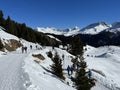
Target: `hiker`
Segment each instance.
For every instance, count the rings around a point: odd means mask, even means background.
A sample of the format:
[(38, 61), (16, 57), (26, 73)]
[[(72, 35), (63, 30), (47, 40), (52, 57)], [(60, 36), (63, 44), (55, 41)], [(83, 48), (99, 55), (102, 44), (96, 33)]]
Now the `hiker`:
[(88, 73), (88, 77), (91, 78), (92, 74), (91, 70), (89, 69)]
[(24, 47), (23, 46), (21, 47), (22, 53), (24, 53)]
[(69, 76), (70, 74), (71, 69), (69, 65), (68, 64), (67, 70)]
[(30, 49), (32, 49), (32, 45), (30, 45)]
[(77, 67), (77, 71), (80, 67), (80, 63), (78, 61), (76, 65)]
[(38, 49), (37, 45), (36, 44), (36, 49)]
[(27, 47), (25, 45), (24, 49), (27, 54)]
[(76, 69), (76, 64), (73, 63), (72, 65), (74, 72)]
[(70, 69), (71, 72), (71, 76), (73, 73), (74, 67), (72, 66), (71, 65), (71, 71)]

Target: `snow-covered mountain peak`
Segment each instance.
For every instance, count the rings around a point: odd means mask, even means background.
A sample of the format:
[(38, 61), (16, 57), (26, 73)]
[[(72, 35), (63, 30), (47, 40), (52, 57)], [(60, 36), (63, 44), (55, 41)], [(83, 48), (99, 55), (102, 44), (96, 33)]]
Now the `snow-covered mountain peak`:
[(109, 25), (104, 22), (99, 22), (91, 24), (86, 27), (80, 30), (82, 31), (79, 31), (85, 34), (97, 34), (102, 31), (106, 29), (111, 27), (111, 25)]
[(112, 27), (107, 29), (106, 31), (112, 32), (115, 33), (120, 32), (120, 22), (114, 22), (112, 25)]
[(77, 26), (73, 27), (75, 28), (60, 29), (59, 29), (52, 27), (41, 28), (37, 28), (37, 31), (44, 33), (46, 33), (58, 35), (70, 36), (80, 34), (97, 34), (103, 31), (106, 31), (115, 32), (115, 33), (119, 31), (120, 33), (120, 22), (116, 22), (112, 24), (108, 24), (104, 22), (101, 21), (101, 22), (94, 23), (87, 26), (81, 29)]
[(49, 27), (43, 28), (39, 27), (38, 26), (37, 31), (44, 33), (57, 34), (58, 35), (62, 34), (62, 31), (59, 30), (53, 27)]
[(109, 25), (107, 23), (103, 22), (98, 22), (98, 24), (104, 26), (108, 26), (109, 28)]
[(77, 26), (76, 26), (71, 30), (79, 30), (81, 29)]
[(70, 28), (64, 29), (63, 30), (52, 27), (41, 28), (39, 27), (38, 26), (37, 31), (44, 33), (54, 34), (59, 35), (69, 36), (72, 35), (77, 34), (80, 29), (79, 27), (75, 26), (74, 28)]

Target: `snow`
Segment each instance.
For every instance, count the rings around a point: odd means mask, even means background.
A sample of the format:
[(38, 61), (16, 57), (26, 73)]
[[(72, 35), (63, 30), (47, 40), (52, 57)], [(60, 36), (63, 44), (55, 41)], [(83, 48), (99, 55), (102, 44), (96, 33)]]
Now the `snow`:
[(5, 29), (0, 26), (0, 40), (1, 40), (3, 45), (8, 44), (9, 44), (9, 40), (12, 39), (19, 41), (19, 38), (15, 36), (4, 31)]
[[(69, 76), (68, 76), (66, 71), (64, 70), (64, 75), (66, 77), (65, 81), (62, 80), (51, 73), (51, 70), (50, 65), (52, 65), (52, 60), (48, 57), (46, 53), (50, 50), (53, 54), (54, 55), (57, 51), (61, 59), (64, 54), (64, 59), (62, 62), (63, 66), (63, 70), (67, 68), (67, 66), (72, 64), (71, 59), (75, 57), (69, 53), (65, 50), (59, 49), (61, 48), (55, 48), (53, 51), (52, 47), (43, 47), (36, 43), (32, 43), (22, 39), (17, 38), (17, 37), (7, 33), (1, 29), (0, 30), (0, 38), (7, 40), (12, 39), (20, 40), (23, 45), (28, 47), (28, 52), (23, 54), (21, 52), (21, 48), (18, 48), (16, 51), (12, 52), (4, 52), (0, 51), (0, 90), (62, 90), (76, 90), (76, 89), (72, 87), (73, 82), (71, 81)], [(120, 90), (120, 77), (119, 79), (120, 73), (120, 69), (119, 71), (120, 65), (120, 47), (114, 46), (108, 46), (96, 48), (90, 46), (86, 46), (87, 50), (84, 55), (86, 61), (88, 65), (88, 69), (92, 69), (93, 77), (94, 78), (98, 81), (96, 81), (96, 86), (91, 89), (92, 90)], [(45, 60), (40, 60), (40, 62), (39, 64), (34, 61), (35, 60), (39, 60), (31, 55), (33, 54), (40, 54), (44, 56), (45, 58)], [(31, 44), (33, 47), (32, 51), (29, 47), (30, 47)], [(36, 49), (36, 45), (39, 47), (37, 48), (41, 48), (40, 50)], [(67, 85), (67, 82), (69, 82), (69, 85)]]
[(81, 28), (77, 27), (75, 29), (68, 32), (64, 34), (64, 36), (68, 36), (77, 35), (79, 33), (80, 29)]
[(53, 27), (49, 27), (43, 28), (38, 27), (37, 30), (38, 31), (43, 33), (47, 33), (59, 35), (63, 34), (64, 33), (57, 30), (57, 29)]
[(18, 52), (19, 53), (13, 52), (12, 53), (8, 53), (5, 55), (1, 55), (0, 58), (0, 90), (26, 90), (23, 84), (27, 78), (26, 79), (24, 78), (26, 75), (23, 71), (23, 69), (21, 68), (23, 65), (23, 63), (22, 63), (24, 59), (27, 55), (28, 54), (22, 54)]
[(59, 35), (70, 36), (80, 34), (97, 34), (107, 29), (112, 27), (112, 25), (109, 25), (104, 22), (97, 22), (99, 23), (94, 23), (87, 26), (81, 29), (80, 28), (76, 26), (75, 28), (71, 29), (60, 30), (53, 27), (41, 28), (38, 27), (37, 29), (39, 32), (52, 34)]
[[(77, 90), (72, 87), (72, 83), (66, 73), (66, 76), (65, 74), (66, 80), (67, 81), (64, 81), (56, 77), (56, 76), (49, 72), (47, 71), (51, 70), (50, 67), (50, 66), (52, 63), (51, 59), (46, 55), (46, 52), (51, 51), (53, 52), (53, 54), (57, 51), (60, 56), (61, 59), (63, 54), (65, 56), (63, 66), (64, 70), (67, 66), (67, 65), (71, 65), (71, 58), (73, 57), (75, 57), (67, 52), (67, 51), (59, 49), (60, 48), (54, 48), (56, 49), (52, 50), (52, 47), (43, 47), (42, 50), (35, 50), (37, 49), (30, 50), (29, 48), (28, 53), (22, 54), (20, 50), (20, 49), (11, 53), (7, 52), (6, 55), (1, 55), (0, 58), (0, 67), (1, 65), (0, 72), (1, 72), (0, 77), (0, 90), (26, 90), (24, 89), (31, 90), (61, 90), (62, 87), (62, 90)], [(33, 57), (32, 58), (32, 54), (40, 54), (44, 56), (45, 58), (46, 59), (42, 61), (41, 60), (39, 64), (34, 61), (34, 60), (38, 59)], [(91, 90), (109, 90), (104, 87), (104, 86), (99, 83)], [(32, 44), (33, 45), (32, 43), (23, 41), (25, 42), (23, 43), (27, 45), (25, 46), (28, 46)], [(70, 84), (70, 86), (66, 84), (69, 80)]]
[[(56, 51), (59, 55), (61, 59), (63, 54), (64, 55), (63, 68), (64, 69), (68, 68), (67, 67), (67, 65), (72, 65), (71, 60), (74, 56), (68, 53), (67, 51), (59, 49), (60, 48), (54, 48), (56, 49), (52, 50), (52, 47), (46, 47), (42, 48), (42, 50), (33, 52), (31, 52), (25, 60), (25, 65), (24, 67), (26, 74), (27, 72), (30, 78), (31, 84), (27, 89), (28, 90), (48, 90), (49, 87), (49, 90), (61, 90), (62, 87), (62, 90), (77, 90), (73, 88), (72, 89), (72, 84), (73, 84), (71, 80), (69, 78), (69, 76), (68, 76), (66, 71), (64, 71), (64, 74), (66, 78), (66, 80), (64, 81), (61, 80), (49, 72), (47, 72), (50, 70), (50, 65), (52, 65), (52, 61), (51, 60), (46, 54), (49, 50), (50, 51), (54, 54)], [(45, 58), (46, 59), (42, 61), (41, 60), (39, 64), (33, 61), (37, 58), (32, 57), (32, 54), (40, 54), (44, 56)], [(92, 90), (109, 90), (108, 88), (99, 82), (97, 82), (96, 86), (91, 89)], [(65, 83), (69, 82), (70, 86), (69, 86)], [(89, 47), (90, 49), (93, 47)], [(48, 70), (48, 71), (47, 70), (46, 72), (46, 68)]]
[(67, 29), (67, 31), (65, 30), (60, 30), (53, 27), (40, 28), (39, 26), (37, 29), (37, 31), (44, 33), (55, 34), (56, 35), (60, 35), (69, 36), (77, 34), (79, 32), (80, 28), (76, 26), (75, 28), (71, 29)]
[[(41, 51), (37, 51), (29, 54), (29, 55), (25, 60), (25, 64), (24, 69), (25, 67), (25, 72), (27, 72), (30, 77), (30, 80), (32, 84), (26, 89), (29, 90), (49, 90), (47, 89), (52, 90), (61, 90), (62, 87), (62, 90), (75, 90), (75, 89), (69, 86), (62, 80), (61, 80), (54, 75), (47, 71), (46, 70), (46, 69), (50, 70), (50, 65), (52, 65), (52, 60), (49, 58), (48, 57), (46, 54), (46, 52), (52, 49), (53, 48), (48, 47), (47, 49), (47, 47), (45, 48)], [(41, 63), (39, 64), (33, 61), (36, 59), (33, 57), (32, 58), (32, 54), (42, 54), (45, 58), (45, 60), (39, 62)]]
[[(119, 71), (120, 65), (120, 47), (114, 46), (109, 46), (96, 48), (90, 47), (89, 46), (86, 48), (90, 48), (85, 52), (85, 59), (88, 64), (88, 68), (93, 69), (93, 72), (94, 76), (98, 81), (99, 82), (105, 86), (109, 88), (112, 88), (114, 90), (120, 90), (120, 77), (119, 79), (120, 73), (120, 69)], [(95, 72), (94, 70), (98, 71), (99, 72)]]
[(7, 40), (12, 39), (19, 40), (18, 37), (17, 37), (13, 35), (9, 34), (2, 30), (2, 28), (0, 28), (0, 36), (1, 40), (2, 38)]
[(116, 22), (112, 24), (112, 27), (107, 29), (106, 31), (108, 31), (114, 33), (120, 32), (120, 22)]
[(52, 35), (48, 35), (46, 36), (50, 36), (49, 37), (61, 42), (61, 41), (53, 36)]
[(120, 22), (116, 22), (112, 24), (107, 24), (104, 22), (97, 22), (99, 23), (94, 23), (87, 26), (81, 29), (80, 28), (76, 26), (75, 28), (71, 29), (72, 28), (62, 30), (56, 29), (58, 28), (50, 27), (42, 28), (38, 27), (37, 29), (39, 32), (51, 34), (59, 35), (70, 36), (80, 34), (92, 34), (93, 35), (98, 34), (103, 31), (109, 31), (115, 33), (120, 32)]
[(81, 29), (80, 33), (85, 34), (96, 34), (100, 33), (100, 32), (105, 30), (106, 29), (110, 28), (111, 26), (112, 25), (107, 25), (107, 24), (103, 22), (98, 22), (100, 23), (95, 23), (88, 26), (82, 29)]

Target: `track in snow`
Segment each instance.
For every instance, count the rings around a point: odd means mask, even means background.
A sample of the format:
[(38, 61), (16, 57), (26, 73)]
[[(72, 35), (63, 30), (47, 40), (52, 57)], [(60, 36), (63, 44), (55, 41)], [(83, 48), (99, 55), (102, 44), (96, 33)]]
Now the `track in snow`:
[(25, 73), (23, 73), (22, 64), (23, 66), (23, 61), (28, 54), (24, 54), (16, 52), (11, 52), (13, 53), (8, 53), (8, 54), (1, 57), (0, 58), (0, 90), (26, 90), (24, 86), (25, 80)]

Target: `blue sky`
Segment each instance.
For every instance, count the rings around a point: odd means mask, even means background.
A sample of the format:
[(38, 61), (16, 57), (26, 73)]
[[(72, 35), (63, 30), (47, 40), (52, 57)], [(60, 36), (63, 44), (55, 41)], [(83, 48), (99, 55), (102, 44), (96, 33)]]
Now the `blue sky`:
[(87, 25), (95, 22), (104, 21), (108, 23), (110, 23), (115, 22), (120, 20), (120, 0), (0, 0), (0, 9), (3, 11), (5, 19), (8, 15), (9, 15), (12, 19), (18, 22), (23, 23), (27, 23), (25, 24), (33, 28), (40, 27), (54, 27), (62, 29), (65, 28), (71, 28), (75, 26), (83, 27), (87, 26)]

